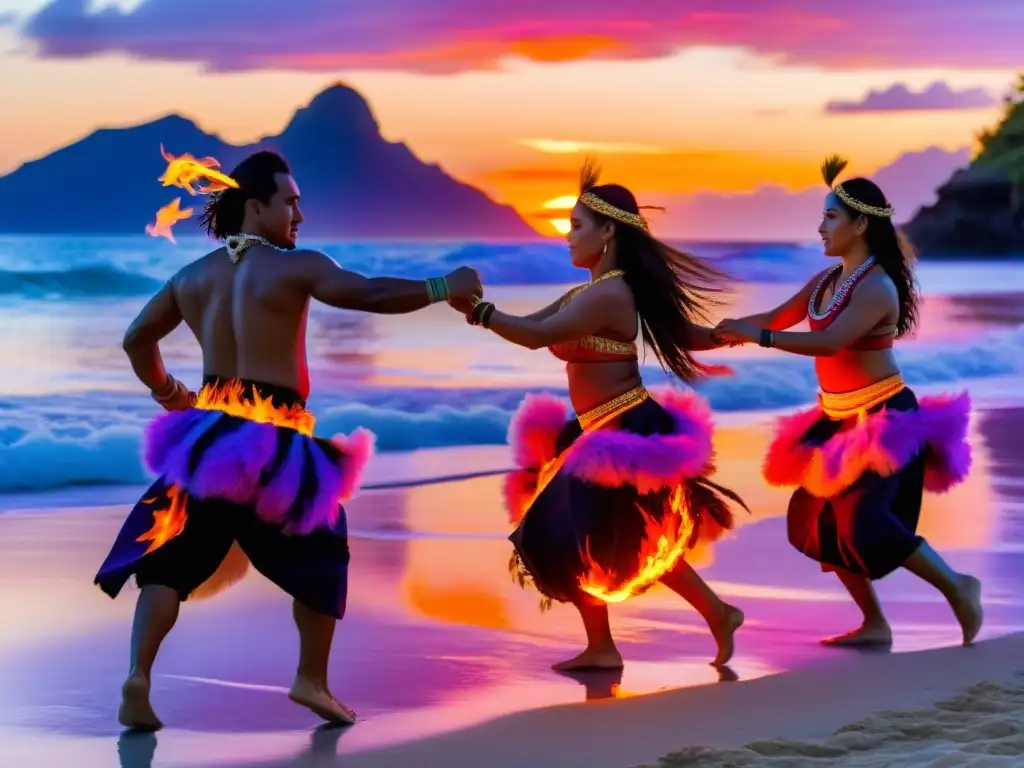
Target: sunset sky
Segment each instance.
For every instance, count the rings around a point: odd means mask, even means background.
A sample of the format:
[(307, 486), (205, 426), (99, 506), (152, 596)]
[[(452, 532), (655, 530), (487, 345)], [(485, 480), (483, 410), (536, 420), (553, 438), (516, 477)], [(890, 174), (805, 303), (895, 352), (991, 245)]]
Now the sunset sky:
[(606, 175), (661, 203), (701, 193), (750, 193), (768, 184), (795, 191), (819, 184), (816, 168), (823, 155), (838, 151), (852, 158), (855, 171), (872, 172), (908, 152), (935, 146), (949, 151), (972, 147), (974, 132), (998, 118), (1000, 101), (1023, 65), (1024, 3), (1019, 0), (866, 0), (848, 5), (792, 0), (652, 0), (642, 3), (519, 0), (503, 4), (456, 0), (287, 0), (123, 0), (119, 2), (0, 0), (0, 174), (103, 126), (129, 125), (177, 111), (230, 141), (243, 143), (281, 129), (295, 108), (336, 79), (352, 85), (369, 99), (387, 139), (406, 142), (422, 158), (487, 191), (543, 227), (544, 202), (572, 193), (582, 153), (597, 154), (605, 165)]

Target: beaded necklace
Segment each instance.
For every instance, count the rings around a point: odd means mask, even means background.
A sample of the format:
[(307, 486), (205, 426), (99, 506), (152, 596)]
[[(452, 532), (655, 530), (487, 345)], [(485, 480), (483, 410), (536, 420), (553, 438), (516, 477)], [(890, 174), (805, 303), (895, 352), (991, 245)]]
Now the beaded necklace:
[(841, 265), (826, 273), (818, 282), (810, 296), (808, 306), (808, 313), (811, 318), (817, 320), (823, 320), (828, 318), (836, 308), (844, 303), (849, 293), (860, 278), (864, 274), (875, 265), (874, 256), (870, 257), (847, 278), (833, 293), (827, 305), (820, 312), (816, 308), (818, 301), (818, 297), (824, 286), (836, 275), (837, 271), (841, 272)]

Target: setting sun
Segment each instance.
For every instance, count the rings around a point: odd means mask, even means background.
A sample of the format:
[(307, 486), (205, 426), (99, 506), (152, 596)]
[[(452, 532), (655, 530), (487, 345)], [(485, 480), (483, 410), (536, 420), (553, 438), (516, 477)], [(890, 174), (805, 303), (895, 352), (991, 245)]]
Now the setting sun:
[[(576, 195), (564, 195), (551, 199), (543, 204), (543, 208), (549, 210), (570, 211), (574, 206), (577, 199)], [(569, 218), (552, 218), (547, 220), (559, 234), (564, 235), (570, 231), (571, 226)]]
[(569, 210), (573, 208), (576, 202), (577, 197), (573, 195), (564, 195), (552, 199), (543, 204), (543, 208), (548, 209)]

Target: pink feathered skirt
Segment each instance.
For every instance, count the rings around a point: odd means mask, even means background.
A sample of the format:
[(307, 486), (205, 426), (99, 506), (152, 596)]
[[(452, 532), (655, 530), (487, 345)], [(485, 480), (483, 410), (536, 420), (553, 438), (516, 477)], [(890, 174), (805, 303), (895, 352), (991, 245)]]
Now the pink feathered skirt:
[(556, 602), (593, 601), (618, 602), (646, 591), (696, 544), (720, 538), (732, 525), (731, 503), (743, 503), (735, 494), (706, 480), (714, 470), (711, 414), (705, 403), (692, 392), (665, 390), (632, 405), (607, 426), (586, 432), (561, 399), (550, 396), (529, 396), (514, 417), (509, 434), (517, 469), (507, 476), (504, 491), (506, 505), (515, 528), (510, 538), (515, 548), (510, 563), (511, 574), (523, 586), (533, 584), (542, 596), (542, 608)]
[(789, 506), (787, 520), (789, 542), (799, 551), (822, 564), (823, 571), (841, 569), (878, 580), (900, 567), (923, 541), (916, 533), (924, 491), (944, 493), (967, 477), (971, 463), (971, 448), (967, 438), (971, 405), (968, 394), (917, 398), (909, 388), (905, 388), (869, 411), (864, 418), (831, 419), (817, 407), (781, 419), (764, 465), (764, 477), (771, 486), (796, 487)]

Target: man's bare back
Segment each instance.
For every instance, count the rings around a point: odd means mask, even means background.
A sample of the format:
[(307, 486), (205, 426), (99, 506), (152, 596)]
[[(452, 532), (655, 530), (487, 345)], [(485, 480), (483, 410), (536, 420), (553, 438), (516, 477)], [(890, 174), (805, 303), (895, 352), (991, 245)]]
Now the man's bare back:
[[(382, 314), (402, 314), (417, 311), (432, 301), (423, 281), (384, 277), (368, 278), (342, 268), (324, 253), (311, 250), (284, 251), (259, 242), (247, 249), (236, 264), (222, 247), (180, 270), (141, 312), (125, 335), (125, 347), (136, 373), (155, 393), (163, 383), (176, 384), (163, 370), (156, 343), (183, 321), (190, 327), (202, 350), (204, 375), (251, 380), (293, 389), (305, 400), (310, 390), (305, 335), (310, 298), (333, 307)], [(472, 297), (483, 292), (476, 271), (462, 266), (443, 278), (451, 297)], [(187, 397), (181, 396), (164, 407), (188, 407)]]
[(231, 263), (224, 248), (218, 249), (181, 270), (172, 280), (172, 291), (184, 321), (192, 331), (202, 349), (204, 374), (224, 379), (237, 378), (254, 380), (294, 389), (304, 400), (309, 394), (309, 380), (305, 350), (305, 332), (312, 289), (309, 276), (316, 270), (317, 256), (308, 251), (297, 251), (285, 254), (264, 246), (256, 246), (249, 249), (238, 264)]

